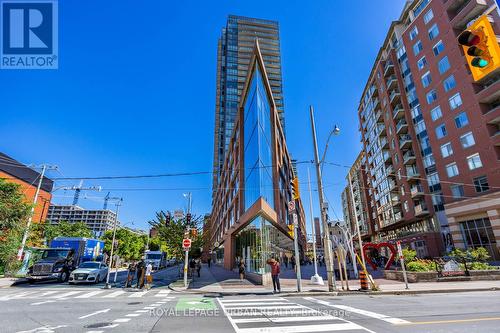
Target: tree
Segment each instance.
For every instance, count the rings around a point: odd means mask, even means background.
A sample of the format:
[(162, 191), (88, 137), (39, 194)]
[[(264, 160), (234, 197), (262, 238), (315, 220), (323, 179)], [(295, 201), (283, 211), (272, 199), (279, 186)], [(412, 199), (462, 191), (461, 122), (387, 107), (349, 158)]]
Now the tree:
[(92, 232), (89, 228), (84, 222), (80, 222), (70, 223), (66, 221), (61, 221), (57, 224), (52, 225), (45, 223), (44, 236), (49, 244), (51, 240), (57, 237), (83, 237), (90, 238), (93, 236)]
[(24, 232), (30, 213), (31, 205), (26, 203), (26, 199), (20, 189), (20, 185), (0, 179), (0, 267), (7, 273), (15, 271), (19, 265), (19, 261), (16, 260), (17, 251), (20, 247), (23, 230)]
[[(139, 235), (128, 230), (123, 228), (116, 229), (114, 254), (116, 254), (121, 258), (127, 260), (139, 260), (144, 253), (147, 241), (147, 235)], [(105, 246), (104, 250), (110, 255), (113, 236), (113, 230), (108, 230), (103, 237), (103, 239), (105, 242)]]
[[(182, 246), (182, 242), (186, 230), (188, 226), (192, 229), (198, 230), (201, 223), (201, 217), (193, 217), (189, 223), (185, 217), (177, 220), (171, 219), (167, 224), (167, 213), (161, 211), (156, 213), (155, 218), (149, 222), (150, 225), (158, 230), (158, 236), (160, 239), (162, 245), (165, 249), (169, 258), (175, 258), (182, 261), (184, 257), (184, 252)], [(203, 245), (203, 237), (199, 232), (195, 237), (191, 237), (192, 244), (189, 256), (196, 257), (200, 256), (200, 249)]]

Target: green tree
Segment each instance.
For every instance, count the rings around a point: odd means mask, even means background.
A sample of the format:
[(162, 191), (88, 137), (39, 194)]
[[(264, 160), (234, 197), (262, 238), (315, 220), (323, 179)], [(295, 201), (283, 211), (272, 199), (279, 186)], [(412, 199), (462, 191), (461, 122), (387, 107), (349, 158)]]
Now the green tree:
[(70, 223), (66, 221), (61, 221), (57, 224), (52, 225), (45, 223), (43, 232), (44, 236), (48, 243), (56, 237), (83, 237), (90, 238), (93, 236), (92, 232), (89, 228), (84, 222), (80, 222)]
[[(202, 218), (193, 216), (189, 224), (185, 217), (177, 220), (171, 219), (167, 225), (167, 214), (163, 211), (156, 212), (155, 218), (149, 222), (150, 225), (158, 230), (158, 236), (160, 239), (162, 245), (165, 249), (169, 258), (175, 258), (182, 261), (184, 257), (184, 252), (182, 246), (182, 242), (186, 230), (188, 226), (193, 229), (199, 230), (201, 224)], [(203, 238), (200, 232), (196, 236), (191, 236), (192, 244), (190, 252), (190, 257), (199, 257), (201, 253), (199, 248), (203, 246)]]
[(25, 197), (21, 191), (19, 185), (0, 179), (0, 266), (6, 273), (10, 273), (18, 269), (19, 263), (16, 259), (17, 251), (19, 249), (23, 232), (30, 214), (31, 205), (28, 204)]
[[(114, 254), (116, 254), (121, 258), (127, 260), (136, 260), (141, 258), (144, 253), (147, 241), (147, 235), (139, 235), (128, 230), (123, 228), (116, 229), (115, 241), (116, 239), (115, 245)], [(103, 237), (103, 239), (105, 242), (105, 246), (104, 250), (110, 255), (113, 236), (113, 230), (108, 230)]]

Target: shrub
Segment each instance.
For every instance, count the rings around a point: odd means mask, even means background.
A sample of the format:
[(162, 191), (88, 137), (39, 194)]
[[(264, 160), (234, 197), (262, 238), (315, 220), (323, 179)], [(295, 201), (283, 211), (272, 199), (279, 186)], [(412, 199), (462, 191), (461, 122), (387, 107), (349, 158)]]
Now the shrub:
[(474, 260), (477, 261), (483, 262), (486, 261), (490, 258), (490, 256), (487, 250), (483, 247), (479, 247), (471, 251), (471, 255)]
[(494, 270), (497, 268), (488, 264), (489, 263), (480, 262), (474, 261), (476, 262), (469, 263), (466, 267), (470, 270)]
[(407, 263), (414, 261), (416, 258), (416, 251), (409, 248), (404, 248), (403, 250), (402, 248), (402, 253), (406, 262), (409, 262)]
[(427, 272), (434, 271), (435, 269), (435, 265), (433, 261), (429, 260), (426, 260), (418, 259), (407, 263), (406, 266), (407, 270), (413, 272)]

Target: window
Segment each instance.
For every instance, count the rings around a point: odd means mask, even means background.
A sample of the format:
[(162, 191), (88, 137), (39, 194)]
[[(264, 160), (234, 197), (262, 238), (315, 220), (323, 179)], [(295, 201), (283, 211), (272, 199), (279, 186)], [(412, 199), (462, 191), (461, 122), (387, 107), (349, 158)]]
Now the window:
[(413, 46), (413, 52), (415, 56), (419, 54), (423, 49), (423, 47), (421, 42), (420, 40), (416, 42)]
[(439, 184), (440, 181), (439, 178), (438, 174), (435, 172), (433, 173), (432, 173), (427, 176), (428, 184), (429, 186), (433, 186), (434, 185)]
[(450, 64), (447, 56), (445, 56), (438, 62), (438, 66), (440, 74), (442, 74), (447, 71), (450, 67)]
[(489, 218), (485, 217), (486, 218), (481, 218), (464, 221), (459, 223), (462, 236), (463, 240), (466, 245), (467, 249), (472, 248), (472, 249), (476, 248), (481, 247), (485, 248), (488, 252), (489, 256), (495, 258), (498, 252), (497, 248), (497, 244), (492, 226)]
[(460, 198), (464, 196), (464, 189), (463, 185), (451, 185), (451, 190), (453, 198)]
[(453, 74), (443, 81), (443, 86), (445, 91), (447, 92), (456, 87), (456, 81)]
[(414, 26), (410, 32), (409, 35), (410, 40), (413, 40), (418, 34), (418, 30), (417, 26)]
[(442, 117), (442, 112), (440, 106), (438, 106), (436, 107), (430, 111), (432, 120), (434, 121)]
[(451, 145), (452, 144), (448, 142), (440, 147), (441, 151), (441, 153), (444, 159), (445, 158), (451, 156), (453, 154), (453, 150)]
[(470, 170), (473, 170), (479, 168), (483, 166), (479, 155), (478, 153), (475, 154), (468, 157), (467, 158), (468, 165)]
[(432, 81), (432, 79), (429, 71), (427, 71), (421, 78), (422, 84), (424, 88), (428, 87), (429, 85)]
[(427, 65), (427, 62), (425, 56), (423, 56), (419, 61), (418, 59), (417, 65), (420, 71), (421, 70)]
[(458, 168), (455, 162), (450, 164), (446, 165), (446, 171), (449, 178), (456, 176), (459, 174)]
[(424, 167), (428, 168), (429, 167), (435, 165), (435, 160), (432, 153), (423, 158), (423, 161)]
[(444, 45), (442, 41), (440, 40), (439, 42), (435, 44), (433, 48), (433, 52), (435, 56), (439, 55), (444, 49)]
[(435, 89), (434, 89), (430, 91), (426, 94), (427, 103), (430, 104), (431, 104), (437, 100), (437, 94)]
[(460, 141), (462, 145), (463, 148), (467, 148), (472, 146), (476, 143), (475, 142), (472, 132), (469, 132), (461, 136), (460, 137)]
[(473, 182), (475, 187), (476, 192), (479, 193), (484, 192), (489, 190), (489, 186), (488, 181), (486, 176), (481, 176), (479, 177), (473, 178)]
[(424, 16), (424, 23), (427, 24), (434, 16), (433, 17), (433, 12), (431, 8), (430, 10), (425, 13)]
[(428, 31), (428, 35), (430, 40), (432, 40), (438, 36), (439, 34), (439, 29), (437, 25), (438, 24), (434, 24)]
[(440, 139), (446, 136), (447, 134), (447, 133), (446, 129), (445, 124), (440, 124), (435, 130), (437, 138)]
[(419, 134), (426, 130), (426, 128), (424, 120), (422, 120), (418, 122), (415, 125), (415, 131), (418, 135)]
[(457, 108), (462, 105), (462, 101), (460, 93), (458, 93), (449, 98), (449, 104), (451, 109), (453, 110)]
[(468, 118), (465, 112), (461, 112), (456, 118), (455, 116), (455, 123), (457, 128), (461, 128), (469, 124)]

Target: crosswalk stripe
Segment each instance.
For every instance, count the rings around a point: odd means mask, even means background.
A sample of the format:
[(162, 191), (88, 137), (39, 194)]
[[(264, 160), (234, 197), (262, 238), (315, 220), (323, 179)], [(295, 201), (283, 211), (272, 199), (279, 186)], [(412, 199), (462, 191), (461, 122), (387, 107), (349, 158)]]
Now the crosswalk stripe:
[(26, 292), (16, 293), (4, 296), (5, 297), (0, 298), (0, 300), (4, 300), (17, 299), (23, 298), (29, 295), (31, 295), (37, 293), (36, 291), (28, 291)]
[(41, 296), (46, 296), (57, 293), (58, 292), (60, 291), (56, 290), (51, 290), (53, 291), (48, 291), (41, 294)]
[(253, 316), (261, 316), (265, 315), (266, 316), (289, 315), (317, 315), (321, 313), (317, 311), (305, 308), (303, 309), (281, 310), (277, 308), (273, 310), (255, 311), (235, 311), (230, 310), (226, 309), (224, 311), (232, 317)]
[(147, 291), (145, 292), (135, 292), (128, 296), (129, 297), (135, 298), (142, 297), (149, 292), (147, 292)]
[(168, 293), (169, 295), (171, 291), (169, 290), (162, 290), (158, 292), (155, 296), (156, 297), (163, 297), (168, 295)]
[(228, 300), (220, 300), (220, 302), (224, 304), (229, 303), (250, 302), (263, 302), (267, 301), (270, 302), (283, 301), (287, 301), (287, 302), (289, 301), (283, 298), (275, 297), (277, 298), (269, 298), (251, 299), (246, 299)]
[(337, 317), (326, 315), (320, 315), (318, 316), (301, 316), (279, 317), (272, 317), (250, 318), (234, 319), (234, 323), (244, 323), (265, 322), (275, 323), (292, 322), (318, 321), (325, 320), (339, 320), (339, 318)]
[(81, 293), (81, 291), (70, 291), (65, 293), (52, 296), (48, 297), (50, 298), (57, 299), (64, 298)]
[(254, 303), (233, 303), (225, 304), (225, 307), (229, 308), (233, 306), (246, 306), (265, 305), (287, 305), (291, 303), (287, 302), (256, 302)]
[(241, 310), (245, 310), (249, 311), (256, 310), (280, 310), (287, 309), (285, 310), (292, 309), (301, 309), (305, 308), (304, 306), (297, 304), (288, 304), (285, 306), (286, 305), (281, 306), (278, 308), (275, 306), (265, 306), (259, 307), (259, 306), (239, 307), (235, 307), (225, 308), (225, 309), (230, 311)]
[(96, 290), (98, 291), (93, 291), (86, 293), (82, 295), (77, 296), (74, 298), (80, 298), (78, 299), (85, 298), (89, 298), (104, 292), (103, 290)]
[[(351, 323), (339, 323), (337, 324), (326, 324), (310, 325), (290, 326), (286, 326), (268, 327), (262, 328), (262, 332), (271, 333), (283, 333), (316, 332), (334, 331), (351, 330), (358, 330), (363, 328), (357, 324)], [(251, 328), (239, 328), (236, 332), (243, 333), (254, 333), (261, 329)]]
[(119, 290), (119, 291), (112, 292), (111, 294), (104, 295), (103, 298), (113, 298), (117, 296), (125, 293), (125, 291), (123, 291)]

